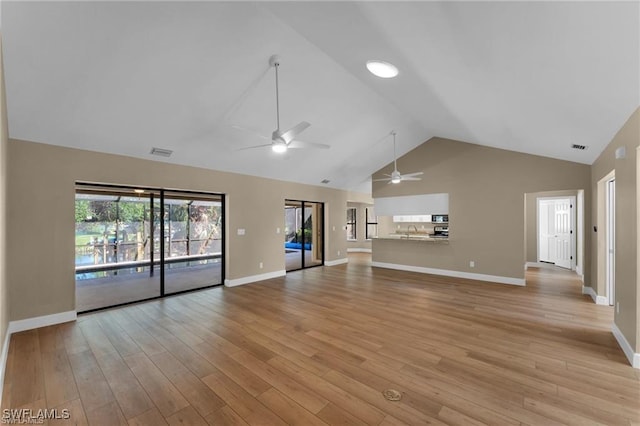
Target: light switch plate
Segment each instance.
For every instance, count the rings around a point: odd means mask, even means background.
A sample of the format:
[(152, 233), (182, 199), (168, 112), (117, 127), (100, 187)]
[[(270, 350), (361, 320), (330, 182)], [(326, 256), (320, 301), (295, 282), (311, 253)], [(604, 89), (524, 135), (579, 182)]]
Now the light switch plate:
[(237, 229), (237, 235), (241, 236), (244, 235), (245, 235), (245, 229), (241, 228)]

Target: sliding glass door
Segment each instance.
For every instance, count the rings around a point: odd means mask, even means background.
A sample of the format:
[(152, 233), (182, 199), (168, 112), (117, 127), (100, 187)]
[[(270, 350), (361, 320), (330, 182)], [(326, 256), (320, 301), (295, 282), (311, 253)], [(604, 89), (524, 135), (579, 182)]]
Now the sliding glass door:
[(165, 243), (164, 260), (164, 289), (167, 294), (209, 286), (222, 283), (222, 266), (221, 262), (222, 246), (222, 202), (220, 196), (215, 195), (208, 197), (201, 195), (183, 194), (175, 192), (164, 192), (164, 228), (164, 239)]
[(218, 194), (203, 194), (147, 188), (143, 189), (108, 185), (78, 184), (76, 191), (75, 271), (76, 275), (76, 311), (83, 312), (159, 297), (169, 294), (217, 285), (223, 283), (223, 196)]
[(286, 270), (291, 271), (316, 266), (324, 265), (324, 203), (292, 200), (285, 200), (285, 252)]

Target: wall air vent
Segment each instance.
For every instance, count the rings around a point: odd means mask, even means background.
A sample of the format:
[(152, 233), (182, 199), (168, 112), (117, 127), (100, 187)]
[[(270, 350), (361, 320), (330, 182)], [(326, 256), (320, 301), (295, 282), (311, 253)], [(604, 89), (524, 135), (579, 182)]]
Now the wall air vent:
[(155, 155), (165, 157), (169, 157), (172, 155), (173, 151), (171, 150), (153, 147), (151, 151), (149, 152), (153, 155)]
[(571, 148), (579, 150), (586, 150), (588, 147), (585, 145), (576, 144), (572, 144), (571, 147)]
[(325, 179), (324, 179), (320, 182), (323, 184), (328, 184), (330, 181), (331, 180)]

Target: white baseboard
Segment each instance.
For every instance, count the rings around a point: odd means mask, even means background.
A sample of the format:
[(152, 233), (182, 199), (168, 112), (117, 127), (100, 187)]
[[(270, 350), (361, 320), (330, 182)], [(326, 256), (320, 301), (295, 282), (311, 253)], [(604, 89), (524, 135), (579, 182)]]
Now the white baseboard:
[(431, 268), (406, 265), (386, 263), (382, 262), (372, 262), (372, 267), (379, 267), (383, 268), (430, 274), (483, 281), (520, 286), (526, 286), (525, 279), (481, 274)]
[(77, 311), (69, 311), (48, 315), (9, 322), (8, 333), (14, 333), (57, 324), (73, 321), (77, 319)]
[(576, 270), (576, 272), (579, 276), (582, 282), (584, 283), (584, 274), (582, 270), (579, 266), (576, 266), (575, 272)]
[(546, 263), (540, 262), (526, 262), (525, 267), (525, 269), (532, 268), (541, 268), (550, 266), (551, 265)]
[(640, 353), (634, 353), (633, 349), (623, 334), (620, 330), (615, 323), (612, 323), (612, 332), (617, 341), (625, 354), (629, 362), (632, 366), (634, 368), (640, 369)]
[(2, 347), (2, 351), (0, 355), (0, 404), (2, 403), (2, 399), (4, 380), (5, 375), (8, 356), (9, 346), (11, 334), (9, 331), (8, 326), (7, 328), (4, 341)]
[(227, 287), (232, 287), (246, 284), (275, 278), (281, 277), (286, 275), (286, 270), (280, 270), (276, 271), (267, 273), (244, 277), (235, 279), (225, 279), (224, 285)]
[(606, 297), (597, 295), (593, 288), (586, 286), (582, 286), (582, 294), (586, 294), (590, 296), (594, 302), (598, 305), (610, 305), (608, 304), (608, 300)]
[(363, 253), (372, 253), (372, 249), (368, 248), (348, 248), (347, 251), (349, 253), (354, 253), (358, 252)]
[(341, 258), (343, 259), (339, 259), (330, 261), (325, 261), (324, 265), (327, 266), (335, 266), (348, 263), (348, 258)]

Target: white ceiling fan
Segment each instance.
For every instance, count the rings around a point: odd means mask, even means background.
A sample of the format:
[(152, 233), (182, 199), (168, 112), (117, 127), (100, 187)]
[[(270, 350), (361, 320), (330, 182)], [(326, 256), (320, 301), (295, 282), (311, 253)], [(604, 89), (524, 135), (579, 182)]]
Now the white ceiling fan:
[(232, 127), (252, 133), (263, 139), (270, 141), (270, 143), (238, 149), (243, 150), (268, 147), (271, 147), (274, 152), (279, 153), (284, 153), (290, 148), (310, 148), (327, 149), (331, 146), (324, 144), (300, 141), (295, 138), (310, 126), (310, 123), (303, 121), (289, 129), (284, 131), (280, 130), (279, 88), (278, 71), (280, 64), (280, 58), (276, 55), (272, 55), (269, 60), (269, 65), (275, 69), (276, 95), (276, 109), (277, 127), (272, 133), (270, 138), (264, 135), (255, 132), (255, 131), (237, 126)]
[(425, 174), (422, 172), (418, 172), (406, 174), (402, 174), (398, 171), (397, 167), (396, 148), (396, 132), (392, 130), (391, 135), (393, 136), (394, 156), (394, 171), (390, 174), (384, 174), (388, 177), (378, 179), (374, 179), (374, 181), (388, 181), (389, 184), (396, 184), (402, 181), (420, 181), (422, 178), (416, 177)]

